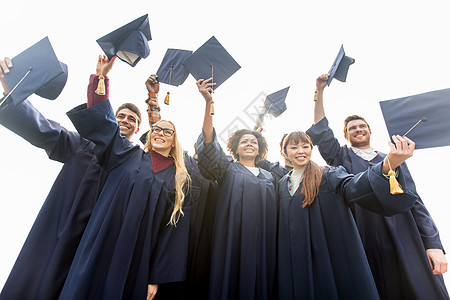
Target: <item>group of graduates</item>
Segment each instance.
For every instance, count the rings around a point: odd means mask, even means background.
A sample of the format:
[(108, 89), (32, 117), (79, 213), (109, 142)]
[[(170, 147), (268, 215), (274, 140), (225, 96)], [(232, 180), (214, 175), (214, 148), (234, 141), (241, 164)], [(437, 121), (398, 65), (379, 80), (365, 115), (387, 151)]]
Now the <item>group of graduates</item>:
[[(203, 127), (196, 143), (196, 155), (192, 157), (182, 150), (174, 123), (160, 118), (158, 101), (159, 83), (153, 74), (147, 81), (150, 131), (142, 136), (143, 148), (129, 141), (139, 128), (142, 118), (136, 104), (124, 103), (114, 113), (108, 99), (109, 74), (116, 57), (99, 56), (95, 73), (89, 79), (87, 102), (66, 113), (78, 132), (69, 131), (56, 122), (46, 119), (27, 99), (17, 104), (7, 100), (0, 108), (0, 123), (47, 153), (50, 159), (63, 163), (63, 167), (40, 211), (0, 295), (1, 299), (300, 299), (449, 299), (442, 275), (448, 269), (438, 231), (417, 192), (413, 181), (404, 161), (413, 155), (415, 143), (406, 137), (394, 136), (387, 155), (370, 148), (370, 127), (362, 117), (354, 115), (346, 119), (343, 132), (351, 147), (340, 146), (328, 124), (324, 111), (323, 94), (329, 74), (320, 75), (316, 81), (315, 124), (305, 132), (295, 131), (284, 135), (280, 145), (285, 164), (267, 161), (268, 145), (260, 130), (239, 129), (229, 136), (226, 154), (217, 140), (210, 109), (214, 84), (211, 78), (198, 80), (196, 85), (205, 102)], [(10, 91), (4, 78), (14, 67), (10, 59), (0, 60), (0, 79), (6, 96)], [(322, 167), (311, 161), (312, 145), (317, 145), (328, 166)], [(99, 81), (104, 81), (105, 92), (99, 92)], [(393, 190), (397, 180), (401, 188)]]

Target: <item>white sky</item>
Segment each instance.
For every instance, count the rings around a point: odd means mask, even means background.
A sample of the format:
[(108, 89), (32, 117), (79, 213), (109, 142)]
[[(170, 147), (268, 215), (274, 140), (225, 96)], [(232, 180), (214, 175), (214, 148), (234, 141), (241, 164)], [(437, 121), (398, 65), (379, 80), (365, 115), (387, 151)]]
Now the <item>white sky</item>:
[[(85, 101), (88, 76), (94, 72), (97, 56), (102, 53), (96, 39), (138, 17), (148, 13), (153, 40), (149, 42), (151, 52), (149, 57), (133, 68), (118, 60), (110, 74), (110, 99), (115, 108), (123, 102), (135, 102), (145, 115), (146, 90), (144, 83), (149, 75), (156, 72), (167, 48), (195, 50), (214, 35), (242, 67), (216, 91), (214, 98), (216, 110), (214, 121), (217, 132), (225, 131), (235, 125), (253, 127), (254, 121), (246, 112), (253, 112), (263, 95), (290, 86), (286, 102), (289, 109), (277, 119), (266, 120), (264, 134), (269, 141), (269, 158), (274, 161), (279, 160), (278, 144), (284, 132), (308, 129), (313, 121), (313, 95), (316, 77), (328, 71), (342, 43), (347, 54), (357, 61), (351, 66), (346, 84), (335, 80), (325, 91), (325, 104), (326, 114), (338, 139), (344, 144), (341, 128), (343, 120), (349, 114), (364, 115), (372, 127), (372, 146), (386, 153), (388, 136), (378, 102), (445, 88), (450, 86), (447, 1), (332, 1), (128, 1), (124, 2), (86, 1), (24, 1), (14, 0), (3, 6), (0, 19), (3, 25), (1, 32), (0, 57), (16, 55), (44, 37), (48, 36), (59, 59), (69, 65), (69, 79), (60, 97), (52, 102), (33, 95), (30, 100), (46, 117), (58, 121), (70, 129), (74, 129), (64, 112)], [(4, 128), (0, 127), (2, 142), (0, 149), (0, 288), (5, 281), (40, 208), (62, 165), (49, 160), (43, 151), (32, 146)], [(448, 248), (450, 244), (449, 197), (444, 188), (448, 183), (449, 147), (418, 150), (408, 162), (419, 192), (440, 231), (443, 244)], [(163, 118), (174, 121), (185, 149), (192, 153), (192, 146), (201, 130), (204, 102), (196, 88), (194, 79), (190, 76), (179, 88), (171, 87), (171, 106), (162, 104), (168, 86), (161, 84), (160, 101)], [(320, 164), (325, 164), (316, 150), (313, 159)], [(140, 133), (149, 130), (145, 120)]]

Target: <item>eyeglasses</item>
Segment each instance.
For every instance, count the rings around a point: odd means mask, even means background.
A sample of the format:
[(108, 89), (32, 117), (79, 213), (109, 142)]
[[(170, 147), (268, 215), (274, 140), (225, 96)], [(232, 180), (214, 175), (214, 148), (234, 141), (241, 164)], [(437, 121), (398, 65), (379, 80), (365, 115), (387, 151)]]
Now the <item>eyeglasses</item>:
[(171, 137), (174, 133), (175, 131), (171, 129), (167, 128), (162, 128), (156, 125), (151, 127), (152, 133), (158, 134), (159, 132), (160, 134), (161, 130), (166, 137)]

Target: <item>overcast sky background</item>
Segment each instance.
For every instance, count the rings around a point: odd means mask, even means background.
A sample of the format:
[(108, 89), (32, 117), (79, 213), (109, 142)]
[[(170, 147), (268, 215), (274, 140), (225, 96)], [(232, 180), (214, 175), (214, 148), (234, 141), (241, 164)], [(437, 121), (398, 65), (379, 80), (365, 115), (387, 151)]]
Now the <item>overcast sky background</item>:
[[(289, 109), (276, 119), (266, 118), (263, 133), (269, 142), (269, 160), (281, 160), (278, 143), (283, 133), (295, 130), (307, 130), (313, 122), (313, 97), (317, 75), (328, 72), (342, 43), (347, 55), (357, 60), (350, 68), (346, 84), (335, 80), (325, 91), (325, 111), (337, 138), (343, 145), (342, 122), (348, 114), (364, 115), (372, 128), (372, 147), (388, 153), (388, 135), (378, 102), (450, 87), (450, 44), (448, 40), (448, 16), (447, 1), (315, 1), (127, 1), (123, 2), (87, 1), (14, 1), (2, 5), (0, 57), (14, 56), (48, 35), (59, 60), (69, 65), (69, 77), (65, 89), (55, 101), (49, 101), (34, 95), (29, 99), (44, 115), (63, 124), (66, 128), (74, 129), (65, 112), (86, 100), (86, 91), (89, 75), (95, 72), (96, 59), (102, 52), (95, 40), (148, 12), (153, 40), (149, 42), (151, 55), (133, 68), (118, 60), (110, 74), (110, 98), (114, 109), (123, 102), (134, 102), (142, 111), (144, 118), (140, 133), (148, 130), (144, 101), (147, 96), (144, 84), (149, 75), (156, 72), (167, 48), (195, 50), (214, 35), (240, 65), (241, 69), (216, 90), (214, 125), (221, 138), (226, 139), (230, 130), (254, 126), (254, 115), (266, 95), (290, 85), (286, 102)], [(40, 208), (62, 165), (49, 160), (44, 152), (0, 126), (1, 145), (0, 150), (0, 288), (6, 279)], [(449, 147), (417, 150), (408, 163), (419, 193), (439, 229), (444, 247), (450, 246), (449, 196), (445, 188), (449, 183)], [(170, 87), (171, 103), (168, 107), (162, 103), (169, 86), (162, 84), (159, 95), (163, 118), (174, 121), (184, 148), (192, 154), (194, 143), (201, 130), (205, 103), (197, 90), (191, 75), (181, 87)], [(324, 164), (316, 148), (313, 159), (320, 164)]]

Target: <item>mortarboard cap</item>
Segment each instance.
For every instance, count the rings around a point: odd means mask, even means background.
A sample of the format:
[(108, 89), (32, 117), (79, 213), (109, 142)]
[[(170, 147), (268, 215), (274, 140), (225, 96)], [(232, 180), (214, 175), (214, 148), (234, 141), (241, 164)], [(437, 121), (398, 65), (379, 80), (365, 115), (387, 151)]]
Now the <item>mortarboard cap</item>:
[(189, 74), (189, 72), (182, 64), (193, 52), (188, 50), (172, 49), (168, 49), (156, 74), (159, 82), (164, 83), (175, 86), (179, 86), (185, 81)]
[(16, 105), (23, 101), (29, 96), (34, 93), (46, 99), (53, 100), (59, 96), (63, 89), (66, 83), (68, 75), (68, 70), (67, 65), (58, 60), (49, 40), (47, 36), (41, 40), (16, 56), (12, 60), (13, 67), (10, 69), (10, 73), (5, 74), (5, 79), (10, 91), (10, 96)]
[(275, 117), (277, 117), (284, 112), (287, 108), (285, 101), (288, 92), (290, 87), (287, 87), (283, 89), (273, 93), (267, 96), (264, 103), (264, 108), (265, 106), (266, 112), (264, 113), (269, 113)]
[[(181, 85), (185, 81), (189, 74), (189, 72), (182, 64), (192, 53), (192, 51), (188, 50), (172, 49), (168, 49), (156, 74), (160, 83), (165, 83), (170, 85), (177, 86)], [(168, 91), (164, 101), (165, 104), (169, 105), (169, 98), (170, 92)]]
[(327, 81), (327, 85), (329, 86), (333, 78), (335, 78), (341, 82), (345, 82), (346, 80), (347, 75), (348, 71), (350, 65), (354, 63), (355, 61), (354, 59), (345, 55), (344, 49), (342, 44), (341, 47), (337, 56), (333, 64), (328, 73), (330, 74), (330, 75)]
[(146, 58), (151, 53), (148, 45), (148, 41), (151, 40), (151, 35), (149, 23), (148, 14), (146, 14), (129, 23), (98, 39), (97, 42), (109, 59), (116, 55), (123, 61), (134, 67), (138, 63), (141, 58)]
[(203, 79), (207, 79), (213, 76), (213, 81), (216, 85), (212, 87), (215, 90), (238, 70), (240, 69), (240, 66), (219, 42), (213, 35), (212, 37), (193, 53), (190, 57), (185, 60), (183, 64), (193, 76), (196, 80)]
[(419, 149), (450, 145), (450, 126), (448, 121), (450, 109), (450, 89), (444, 89), (392, 100), (380, 101), (381, 110), (390, 136), (395, 135), (406, 136), (416, 143), (415, 149)]
[[(240, 69), (240, 66), (219, 42), (213, 35), (212, 37), (193, 53), (190, 57), (185, 60), (183, 64), (196, 80), (212, 78), (212, 83), (216, 83), (211, 88), (215, 90), (238, 70)], [(213, 102), (211, 102), (211, 115), (214, 115), (214, 109)]]

